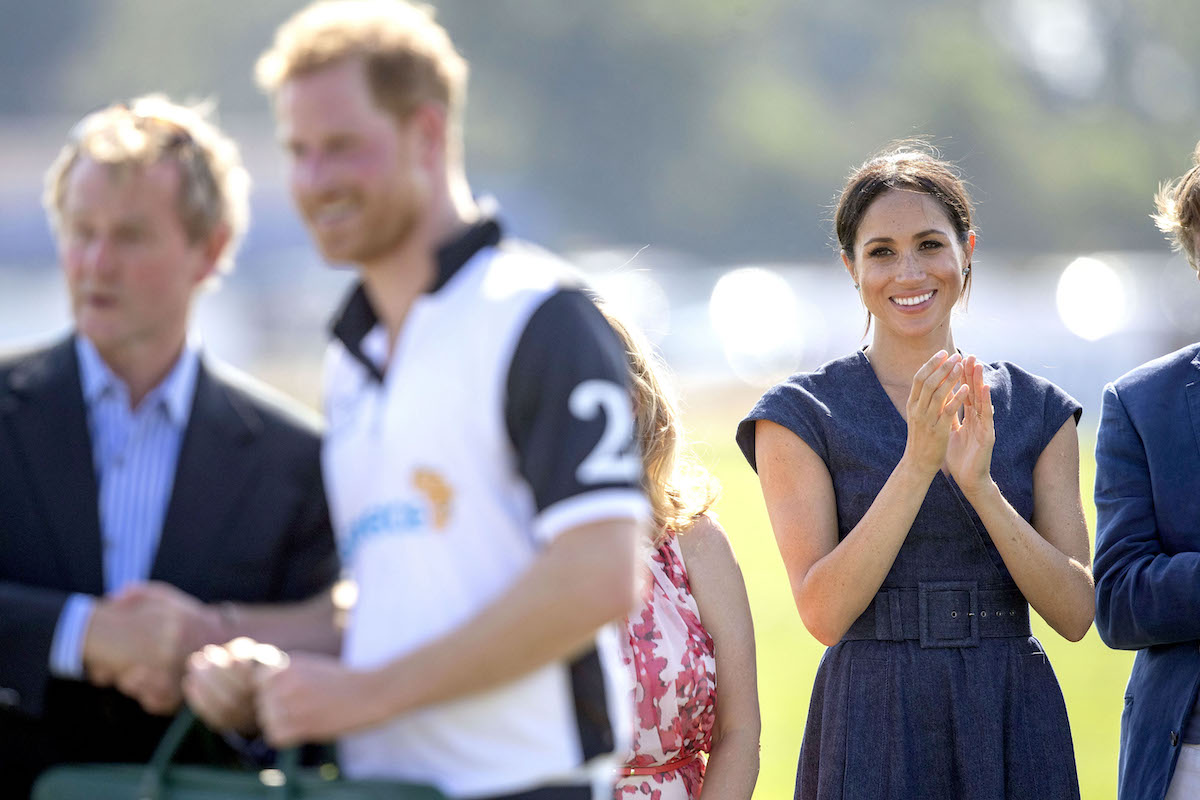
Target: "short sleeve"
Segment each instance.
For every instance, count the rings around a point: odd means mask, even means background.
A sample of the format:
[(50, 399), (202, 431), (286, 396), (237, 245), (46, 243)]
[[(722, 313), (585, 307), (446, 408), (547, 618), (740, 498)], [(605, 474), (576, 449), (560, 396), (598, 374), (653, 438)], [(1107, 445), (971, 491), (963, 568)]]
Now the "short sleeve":
[(1011, 411), (1021, 422), (1021, 429), (1027, 432), (1028, 440), (1034, 443), (1036, 455), (1040, 455), (1069, 418), (1074, 417), (1077, 425), (1082, 415), (1082, 405), (1057, 385), (1010, 362), (1002, 361), (993, 365), (1002, 380), (1006, 377), (1011, 386)]
[(757, 471), (755, 430), (757, 420), (768, 420), (779, 424), (799, 437), (828, 465), (829, 461), (824, 422), (832, 415), (828, 406), (817, 398), (805, 384), (804, 376), (797, 376), (768, 390), (745, 418), (739, 424), (736, 435), (738, 445), (751, 467)]
[(1039, 453), (1044, 450), (1066, 421), (1073, 416), (1077, 427), (1082, 415), (1082, 405), (1070, 395), (1055, 384), (1045, 381), (1044, 392), (1043, 430), (1039, 448)]
[(568, 528), (610, 517), (648, 517), (648, 505), (642, 489), (643, 465), (636, 437), (627, 361), (622, 344), (595, 304), (581, 290), (563, 289), (550, 296), (533, 313), (519, 339), (508, 372), (505, 411), (506, 426), (517, 455), (517, 468), (532, 490), (538, 515), (534, 530), (540, 540), (547, 541)]

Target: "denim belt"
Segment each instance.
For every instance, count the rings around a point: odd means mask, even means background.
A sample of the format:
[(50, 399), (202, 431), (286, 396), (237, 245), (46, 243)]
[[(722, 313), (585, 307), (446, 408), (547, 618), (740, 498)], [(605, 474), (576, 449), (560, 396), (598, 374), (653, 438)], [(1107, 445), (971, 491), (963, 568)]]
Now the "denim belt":
[(1031, 634), (1028, 604), (1023, 595), (1014, 588), (979, 588), (976, 581), (919, 582), (917, 587), (885, 588), (878, 592), (872, 605), (852, 624), (842, 641), (868, 640), (891, 641), (918, 640), (923, 648), (977, 647), (981, 638), (1026, 637)]

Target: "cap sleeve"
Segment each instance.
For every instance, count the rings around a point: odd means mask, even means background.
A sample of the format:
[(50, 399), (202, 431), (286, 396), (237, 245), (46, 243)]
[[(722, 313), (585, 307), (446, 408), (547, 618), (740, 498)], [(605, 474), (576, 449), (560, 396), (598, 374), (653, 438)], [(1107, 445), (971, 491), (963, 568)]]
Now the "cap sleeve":
[[(1065, 422), (1073, 416), (1077, 425), (1082, 415), (1082, 406), (1075, 398), (1049, 380), (1029, 372), (1011, 362), (1003, 361), (993, 365), (999, 372), (998, 377), (1002, 380), (1006, 378), (1011, 384), (1011, 411), (1024, 421), (1022, 428), (1028, 431), (1029, 440), (1036, 438), (1034, 456), (1040, 455)], [(1036, 415), (1040, 408), (1041, 412), (1040, 420)]]
[(757, 471), (755, 448), (756, 421), (769, 420), (784, 427), (802, 439), (828, 465), (828, 451), (825, 433), (827, 420), (831, 417), (829, 408), (813, 394), (805, 383), (804, 376), (797, 376), (768, 390), (744, 419), (739, 423), (736, 435), (738, 445), (751, 467)]
[(1058, 386), (1048, 381), (1044, 381), (1044, 404), (1042, 437), (1039, 443), (1039, 452), (1043, 451), (1066, 421), (1073, 416), (1077, 426), (1082, 416), (1082, 405), (1074, 398)]

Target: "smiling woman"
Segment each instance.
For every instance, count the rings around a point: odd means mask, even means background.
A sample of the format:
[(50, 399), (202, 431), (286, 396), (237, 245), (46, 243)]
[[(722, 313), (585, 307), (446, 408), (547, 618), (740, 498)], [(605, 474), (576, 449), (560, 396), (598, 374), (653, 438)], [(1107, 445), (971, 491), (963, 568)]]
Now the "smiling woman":
[(1055, 386), (1007, 362), (985, 364), (956, 350), (950, 313), (968, 289), (975, 243), (969, 198), (951, 166), (923, 150), (904, 143), (858, 167), (841, 195), (835, 219), (842, 260), (875, 326), (870, 346), (771, 388), (738, 428), (738, 443), (758, 476), (800, 617), (813, 635), (829, 647), (818, 670), (801, 752), (796, 798), (1040, 797), (1077, 799), (1079, 792), (1064, 701), (1041, 646), (1029, 630), (1029, 605), (1066, 638), (1078, 641), (1091, 625), (1094, 603), (1078, 477), (1077, 403)]
[(898, 334), (945, 338), (949, 323), (949, 311), (961, 296), (970, 272), (969, 258), (974, 248), (975, 234), (968, 231), (965, 247), (960, 244), (940, 203), (927, 193), (904, 189), (894, 189), (881, 194), (862, 216), (857, 243), (849, 254), (843, 249), (842, 260), (858, 287), (869, 315)]
[[(953, 270), (962, 269), (961, 287), (954, 295), (967, 297), (971, 285), (970, 264), (975, 238), (972, 228), (972, 208), (964, 186), (948, 165), (916, 148), (916, 143), (898, 145), (885, 155), (869, 161), (857, 170), (843, 190), (837, 206), (835, 228), (843, 262), (854, 280), (856, 290), (862, 286), (854, 264), (862, 265), (862, 259), (856, 257), (855, 243), (862, 232), (860, 247), (873, 262), (894, 267), (913, 267), (911, 263), (898, 258), (899, 246), (886, 232), (905, 220), (894, 219), (897, 213), (907, 212), (919, 223), (908, 228), (913, 243), (928, 264), (928, 258), (957, 243), (959, 249), (966, 250), (965, 265), (960, 257)], [(909, 292), (901, 297), (900, 305), (913, 305), (913, 294)], [(909, 268), (907, 277), (910, 281), (921, 276)], [(868, 331), (873, 310), (868, 304)], [(875, 204), (884, 195), (891, 195), (882, 204)], [(867, 232), (861, 230), (865, 221)]]

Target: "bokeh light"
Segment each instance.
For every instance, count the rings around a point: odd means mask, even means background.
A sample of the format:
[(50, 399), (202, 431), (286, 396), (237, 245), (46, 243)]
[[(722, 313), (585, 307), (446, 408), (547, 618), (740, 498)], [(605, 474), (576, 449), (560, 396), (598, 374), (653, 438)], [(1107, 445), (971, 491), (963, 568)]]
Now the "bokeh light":
[(1059, 316), (1063, 323), (1072, 333), (1088, 341), (1094, 341), (1121, 330), (1129, 319), (1130, 297), (1120, 273), (1110, 264), (1093, 257), (1078, 257), (1066, 267), (1059, 279), (1056, 294), (1056, 304)]
[(622, 319), (633, 324), (655, 343), (659, 343), (671, 330), (671, 304), (663, 287), (650, 270), (643, 269), (626, 269), (617, 271), (598, 273), (591, 275), (592, 286), (617, 314)]
[(791, 286), (778, 272), (759, 267), (742, 267), (726, 273), (715, 283), (709, 302), (709, 315), (712, 328), (721, 344), (727, 361), (736, 377), (750, 384), (764, 384), (779, 380), (796, 370), (804, 349), (804, 336), (799, 303)]
[(1067, 95), (1078, 97), (1092, 96), (1103, 81), (1107, 65), (1107, 55), (1093, 6), (1086, 0), (1011, 0), (1011, 10), (1029, 62), (1049, 86)]

